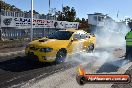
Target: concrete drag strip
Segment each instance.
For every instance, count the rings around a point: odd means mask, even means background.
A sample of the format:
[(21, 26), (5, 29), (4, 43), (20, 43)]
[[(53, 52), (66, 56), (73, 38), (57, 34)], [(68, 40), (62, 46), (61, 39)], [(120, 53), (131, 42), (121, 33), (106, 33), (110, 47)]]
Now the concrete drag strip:
[[(32, 84), (28, 83), (25, 85), (20, 87), (23, 88), (30, 88), (28, 87), (33, 88), (109, 88), (114, 84), (85, 84), (84, 86), (80, 86), (76, 81), (76, 67), (72, 68), (71, 68), (65, 71), (56, 73), (44, 79), (40, 80), (39, 80), (35, 83)], [(110, 72), (110, 74), (124, 74), (128, 68), (132, 65), (132, 62), (130, 62), (126, 64), (120, 68), (119, 68), (117, 72)], [(100, 66), (98, 65), (99, 67), (96, 68), (100, 68)], [(108, 72), (103, 73), (105, 74)]]
[[(21, 57), (25, 56), (24, 51), (23, 49), (22, 51), (18, 51), (6, 53), (0, 53), (0, 62), (8, 60), (10, 60), (12, 58), (19, 57), (23, 56)], [(5, 58), (6, 58), (6, 59), (5, 60)]]
[(80, 86), (76, 81), (76, 77), (75, 79), (76, 73), (76, 68), (72, 68), (64, 72), (58, 73), (55, 74), (51, 76), (46, 78), (47, 79), (40, 80), (39, 82), (35, 83), (32, 85), (28, 84), (28, 83), (24, 86), (20, 87), (23, 88), (30, 88), (28, 87), (33, 88), (102, 88), (102, 87), (106, 88), (110, 88), (112, 84), (85, 84), (84, 86)]
[(24, 50), (20, 51), (18, 51), (6, 53), (0, 53), (0, 57), (3, 57), (15, 55), (21, 55), (19, 54), (24, 53)]

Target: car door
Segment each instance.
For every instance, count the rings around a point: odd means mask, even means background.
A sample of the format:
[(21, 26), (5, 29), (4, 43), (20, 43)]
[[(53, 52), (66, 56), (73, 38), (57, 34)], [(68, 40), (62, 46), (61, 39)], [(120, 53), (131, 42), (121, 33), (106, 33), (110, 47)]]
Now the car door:
[(68, 48), (67, 46), (69, 54), (71, 54), (75, 53), (76, 50), (75, 50), (77, 47), (78, 43), (80, 39), (80, 34), (76, 33), (74, 33), (70, 42), (69, 43)]
[(86, 49), (90, 44), (90, 35), (87, 33), (83, 31), (80, 32), (80, 35), (81, 39), (80, 37), (82, 45), (82, 50), (86, 50)]
[(77, 53), (84, 50), (88, 44), (88, 36), (85, 32), (81, 31), (76, 31), (78, 32), (74, 33), (72, 42), (69, 44), (68, 49), (69, 47), (69, 52), (73, 54), (73, 53)]

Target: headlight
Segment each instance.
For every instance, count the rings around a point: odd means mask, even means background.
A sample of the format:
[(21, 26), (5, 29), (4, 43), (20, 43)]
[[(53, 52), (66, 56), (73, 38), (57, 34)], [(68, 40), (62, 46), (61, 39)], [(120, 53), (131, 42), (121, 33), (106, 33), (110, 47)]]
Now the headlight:
[(50, 52), (54, 49), (52, 48), (41, 48), (40, 51), (43, 52)]

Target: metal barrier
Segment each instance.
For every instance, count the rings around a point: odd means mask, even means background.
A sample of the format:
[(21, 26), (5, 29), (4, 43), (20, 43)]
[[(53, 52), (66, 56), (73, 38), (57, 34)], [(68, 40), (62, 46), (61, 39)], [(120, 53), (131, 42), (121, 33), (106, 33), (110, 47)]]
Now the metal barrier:
[[(17, 29), (9, 27), (1, 27), (1, 24), (0, 26), (0, 41), (1, 39), (6, 40), (10, 39), (9, 40), (19, 39), (30, 38), (30, 29)], [(58, 30), (54, 28), (34, 28), (33, 31), (33, 37), (36, 38), (40, 38), (48, 35), (49, 34), (53, 33), (54, 32)], [(30, 18), (31, 16), (31, 14), (26, 12), (16, 12), (1, 10), (1, 15), (5, 16), (18, 17)], [(38, 14), (34, 14), (34, 18), (39, 19), (46, 19), (55, 20), (57, 19), (55, 15), (51, 16), (51, 15)], [(0, 19), (1, 21), (1, 17), (0, 15)]]
[[(30, 38), (30, 30), (28, 29), (17, 29), (7, 28), (3, 28), (2, 30), (2, 34), (1, 32), (2, 36), (3, 39), (8, 39), (12, 40), (19, 39)], [(40, 28), (42, 29), (33, 29), (33, 38), (41, 38), (46, 36), (57, 31), (57, 29), (55, 29), (49, 28), (51, 29), (47, 28), (48, 29), (44, 28)]]
[[(30, 38), (31, 19), (28, 18), (31, 18), (31, 14), (27, 12), (15, 12), (2, 10), (2, 12), (0, 18), (0, 22), (1, 20), (0, 26), (1, 34), (0, 34), (2, 39), (12, 39), (10, 40), (19, 39)], [(77, 22), (60, 21), (57, 21), (56, 15), (52, 15), (50, 14), (46, 15), (42, 14), (34, 14), (33, 34), (33, 38), (40, 38), (48, 35), (49, 34), (50, 34), (58, 30), (58, 29), (73, 28), (78, 28), (79, 23)]]

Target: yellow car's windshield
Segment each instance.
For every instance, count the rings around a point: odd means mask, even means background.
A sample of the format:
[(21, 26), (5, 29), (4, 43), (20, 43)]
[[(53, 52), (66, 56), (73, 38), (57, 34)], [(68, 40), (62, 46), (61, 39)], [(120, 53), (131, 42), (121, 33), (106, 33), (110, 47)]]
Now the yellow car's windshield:
[(48, 36), (46, 37), (50, 39), (65, 40), (69, 40), (73, 33), (74, 32), (66, 31), (59, 31), (55, 32), (55, 33)]

